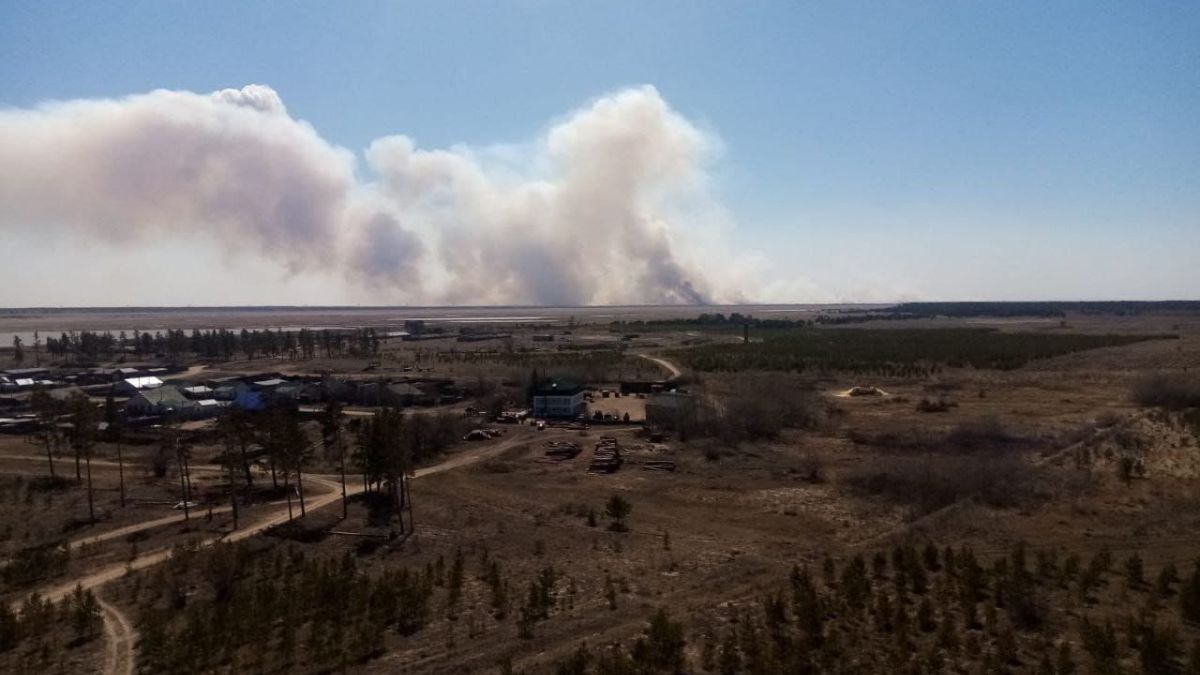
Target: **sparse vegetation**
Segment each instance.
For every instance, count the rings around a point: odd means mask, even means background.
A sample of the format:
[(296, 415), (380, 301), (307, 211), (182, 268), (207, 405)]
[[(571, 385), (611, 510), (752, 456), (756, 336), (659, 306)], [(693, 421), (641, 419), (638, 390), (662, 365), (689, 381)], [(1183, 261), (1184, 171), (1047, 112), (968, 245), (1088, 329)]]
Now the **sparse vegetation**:
[(843, 483), (861, 494), (877, 496), (912, 507), (917, 515), (925, 514), (969, 498), (991, 506), (1005, 508), (1025, 504), (1038, 495), (1038, 475), (1018, 458), (1003, 455), (949, 456), (919, 458), (892, 455), (880, 460), (874, 467), (850, 471), (843, 475)]
[(1200, 407), (1200, 378), (1194, 375), (1157, 373), (1141, 379), (1134, 387), (1133, 398), (1139, 405), (1146, 407), (1159, 407), (1171, 410), (1180, 410)]
[[(1109, 348), (1039, 364), (1038, 358), (1109, 344), (1104, 319), (1076, 320), (1031, 336), (959, 328), (862, 330), (821, 327), (851, 321), (848, 314), (751, 322), (750, 344), (740, 343), (744, 315), (641, 326), (492, 327), (514, 335), (462, 347), (445, 340), (346, 346), (335, 353), (262, 352), (250, 364), (205, 357), (213, 372), (186, 371), (189, 381), (222, 380), (226, 371), (331, 373), (330, 381), (438, 381), (439, 398), (400, 409), (364, 405), (363, 399), (300, 401), (203, 420), (125, 418), (116, 389), (83, 384), (87, 399), (41, 387), (13, 397), (30, 399), (23, 435), (0, 436), (0, 601), (0, 671), (85, 672), (106, 660), (110, 642), (97, 621), (100, 598), (137, 628), (134, 656), (138, 672), (412, 672), (633, 673), (924, 672), (953, 673), (1187, 672), (1200, 637), (1200, 579), (1193, 546), (1200, 524), (1194, 495), (1196, 410), (1177, 386), (1195, 352), (1188, 322), (1172, 328), (1189, 339), (1132, 345), (1166, 324), (1112, 324), (1126, 333)], [(574, 423), (501, 424), (488, 414), (525, 406), (530, 383), (550, 372), (585, 383), (592, 408), (617, 411), (601, 430)], [(665, 382), (659, 354), (685, 368), (710, 351), (748, 353), (772, 370), (686, 372)], [(679, 417), (640, 429), (621, 420), (674, 387)], [(617, 439), (624, 463), (613, 473), (588, 474), (589, 450), (601, 436)], [(269, 519), (284, 523), (235, 545), (199, 544)], [(52, 621), (35, 637), (40, 599), (23, 615), (27, 593), (53, 590)], [(95, 570), (107, 576), (90, 600), (69, 590)], [(568, 441), (583, 448), (582, 457), (548, 458), (542, 450)], [(1173, 384), (1130, 397), (1163, 367)], [(74, 343), (70, 356), (41, 354), (82, 364), (87, 358)], [(171, 367), (196, 365), (186, 348)], [(146, 563), (174, 546), (170, 561)], [(301, 391), (320, 392), (311, 375)], [(796, 361), (804, 372), (777, 372)], [(477, 428), (479, 441), (458, 441)]]
[(942, 367), (969, 367), (979, 369), (1011, 370), (1033, 360), (1102, 347), (1121, 346), (1141, 341), (1176, 337), (1164, 335), (1104, 335), (1049, 333), (1008, 333), (987, 329), (954, 328), (936, 329), (816, 329), (806, 328), (766, 337), (763, 341), (746, 344), (706, 345), (671, 353), (689, 368), (704, 372), (778, 371), (795, 372), (838, 372), (894, 376), (917, 376), (935, 373)]

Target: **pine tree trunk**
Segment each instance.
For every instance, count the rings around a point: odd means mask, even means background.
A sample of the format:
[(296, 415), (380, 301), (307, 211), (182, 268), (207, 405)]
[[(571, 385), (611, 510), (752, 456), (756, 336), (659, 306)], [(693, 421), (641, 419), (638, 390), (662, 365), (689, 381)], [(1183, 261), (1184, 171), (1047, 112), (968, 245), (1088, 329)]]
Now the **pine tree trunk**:
[(96, 521), (94, 509), (94, 498), (91, 467), (91, 451), (89, 447), (86, 452), (87, 491), (88, 495), (89, 518), (93, 525)]
[(233, 530), (238, 530), (238, 508), (236, 496), (236, 490), (233, 466), (232, 462), (227, 462), (227, 466), (231, 507), (233, 522)]
[[(407, 477), (405, 477), (402, 484), (404, 487), (404, 499), (409, 518), (408, 532), (415, 532), (415, 524), (413, 514), (412, 505), (411, 488), (410, 483)], [(403, 519), (403, 510), (400, 517)]]
[(297, 479), (297, 490), (299, 498), (301, 518), (305, 517), (306, 511), (303, 485), (302, 482), (302, 469), (299, 465), (296, 467)]
[(241, 458), (247, 487), (253, 487), (251, 468), (247, 451), (247, 445), (243, 440), (240, 444)]
[(289, 484), (288, 475), (285, 473), (284, 480), (284, 490), (286, 494), (288, 510), (288, 518), (289, 522), (294, 520), (293, 512), (292, 495)]
[(121, 508), (125, 508), (126, 504), (126, 497), (123, 473), (122, 445), (118, 440), (117, 447), (117, 453), (119, 476), (119, 490), (120, 504)]
[(190, 512), (189, 508), (186, 481), (184, 473), (184, 466), (181, 460), (179, 471), (183, 508), (185, 516), (185, 521), (190, 519)]
[(51, 479), (56, 478), (52, 450), (52, 440), (48, 435), (45, 440), (45, 443)]
[(193, 491), (193, 487), (190, 475), (190, 458), (185, 454), (182, 459), (182, 463), (184, 470), (184, 474), (186, 481), (186, 485), (187, 497), (189, 500)]
[(343, 511), (343, 521), (348, 517), (348, 503), (345, 466), (344, 447), (342, 447), (340, 455), (340, 471)]

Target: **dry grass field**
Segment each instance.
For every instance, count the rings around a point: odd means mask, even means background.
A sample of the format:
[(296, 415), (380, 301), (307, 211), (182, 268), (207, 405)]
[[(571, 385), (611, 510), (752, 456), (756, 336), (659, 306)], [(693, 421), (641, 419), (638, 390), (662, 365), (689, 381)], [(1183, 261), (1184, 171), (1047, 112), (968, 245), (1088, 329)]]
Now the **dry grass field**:
[[(1170, 336), (1037, 358), (1005, 370), (944, 365), (924, 370), (685, 371), (675, 385), (694, 394), (698, 417), (654, 440), (639, 424), (545, 429), (520, 424), (491, 440), (455, 443), (422, 461), (411, 480), (412, 532), (402, 532), (377, 495), (353, 494), (343, 519), (336, 461), (317, 455), (307, 469), (306, 500), (329, 504), (235, 544), (219, 541), (233, 527), (218, 435), (199, 436), (192, 450), (193, 493), (198, 504), (183, 521), (177, 462), (154, 474), (155, 443), (123, 447), (127, 506), (119, 506), (115, 445), (102, 441), (93, 450), (95, 524), (69, 446), (56, 461), (59, 482), (49, 483), (43, 445), (22, 435), (0, 435), (0, 557), (5, 559), (0, 597), (17, 611), (0, 617), (0, 672), (605, 672), (1192, 673), (1200, 665), (1200, 423), (1194, 409), (1142, 405), (1133, 394), (1158, 372), (1195, 384), (1200, 373), (1200, 316), (1143, 314), (1138, 316), (1072, 315), (1060, 320), (913, 320), (850, 325), (857, 331), (985, 326), (1016, 334)], [(646, 398), (601, 399), (597, 390), (628, 380), (666, 379), (667, 372), (638, 354), (685, 355), (689, 349), (738, 349), (740, 336), (682, 325), (636, 330), (580, 316), (568, 337), (589, 347), (569, 350), (530, 341), (545, 325), (509, 325), (510, 338), (480, 343), (386, 342), (379, 355), (193, 362), (189, 378), (260, 372), (445, 377), (464, 384), (468, 399), (408, 413), (456, 415), (483, 396), (517, 399), (532, 370), (577, 377), (596, 389), (595, 404), (618, 410), (645, 410)], [(107, 606), (96, 610), (56, 608), (33, 630), (23, 626), (23, 604), (33, 590), (54, 596), (80, 580)], [(240, 493), (240, 528), (286, 513), (286, 490), (272, 491), (266, 465), (255, 470), (256, 490)], [(600, 436), (616, 438), (625, 461), (616, 473), (587, 472)], [(550, 440), (578, 443), (583, 451), (572, 459), (551, 460), (543, 453)], [(808, 329), (835, 343), (844, 326)], [(847, 396), (852, 387), (877, 387), (881, 395)], [(320, 438), (319, 425), (309, 420), (302, 428), (309, 439)], [(351, 493), (363, 488), (352, 461)]]

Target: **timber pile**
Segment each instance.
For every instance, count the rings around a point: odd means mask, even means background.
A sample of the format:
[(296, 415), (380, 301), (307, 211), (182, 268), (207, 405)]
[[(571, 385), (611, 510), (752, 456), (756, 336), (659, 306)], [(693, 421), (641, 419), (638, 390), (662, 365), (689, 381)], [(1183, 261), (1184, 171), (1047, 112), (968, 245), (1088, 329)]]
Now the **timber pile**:
[(551, 441), (546, 444), (547, 446), (543, 454), (548, 458), (558, 460), (566, 460), (573, 459), (581, 453), (582, 449), (578, 444), (566, 441)]
[(658, 471), (663, 471), (674, 472), (676, 469), (676, 465), (674, 461), (658, 460), (648, 460), (642, 463), (643, 470)]
[(602, 436), (594, 448), (593, 457), (588, 469), (588, 473), (614, 473), (621, 467), (623, 460), (619, 444), (614, 437)]

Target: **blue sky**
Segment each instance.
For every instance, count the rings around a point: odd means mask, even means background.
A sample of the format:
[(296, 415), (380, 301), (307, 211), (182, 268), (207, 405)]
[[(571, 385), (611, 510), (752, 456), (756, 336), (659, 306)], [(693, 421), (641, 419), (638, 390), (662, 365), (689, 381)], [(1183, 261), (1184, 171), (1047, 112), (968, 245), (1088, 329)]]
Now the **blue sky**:
[(293, 117), (309, 121), (326, 140), (360, 153), (374, 138), (402, 132), (426, 148), (524, 141), (591, 99), (623, 87), (651, 83), (675, 111), (721, 139), (722, 150), (712, 166), (718, 195), (735, 223), (734, 246), (761, 252), (779, 274), (797, 272), (837, 300), (1200, 297), (1200, 4), (1192, 2), (979, 2), (768, 2), (246, 3), (5, 3), (0, 28), (0, 105), (26, 109), (46, 100), (112, 97), (164, 88), (204, 92), (262, 82), (276, 89)]

